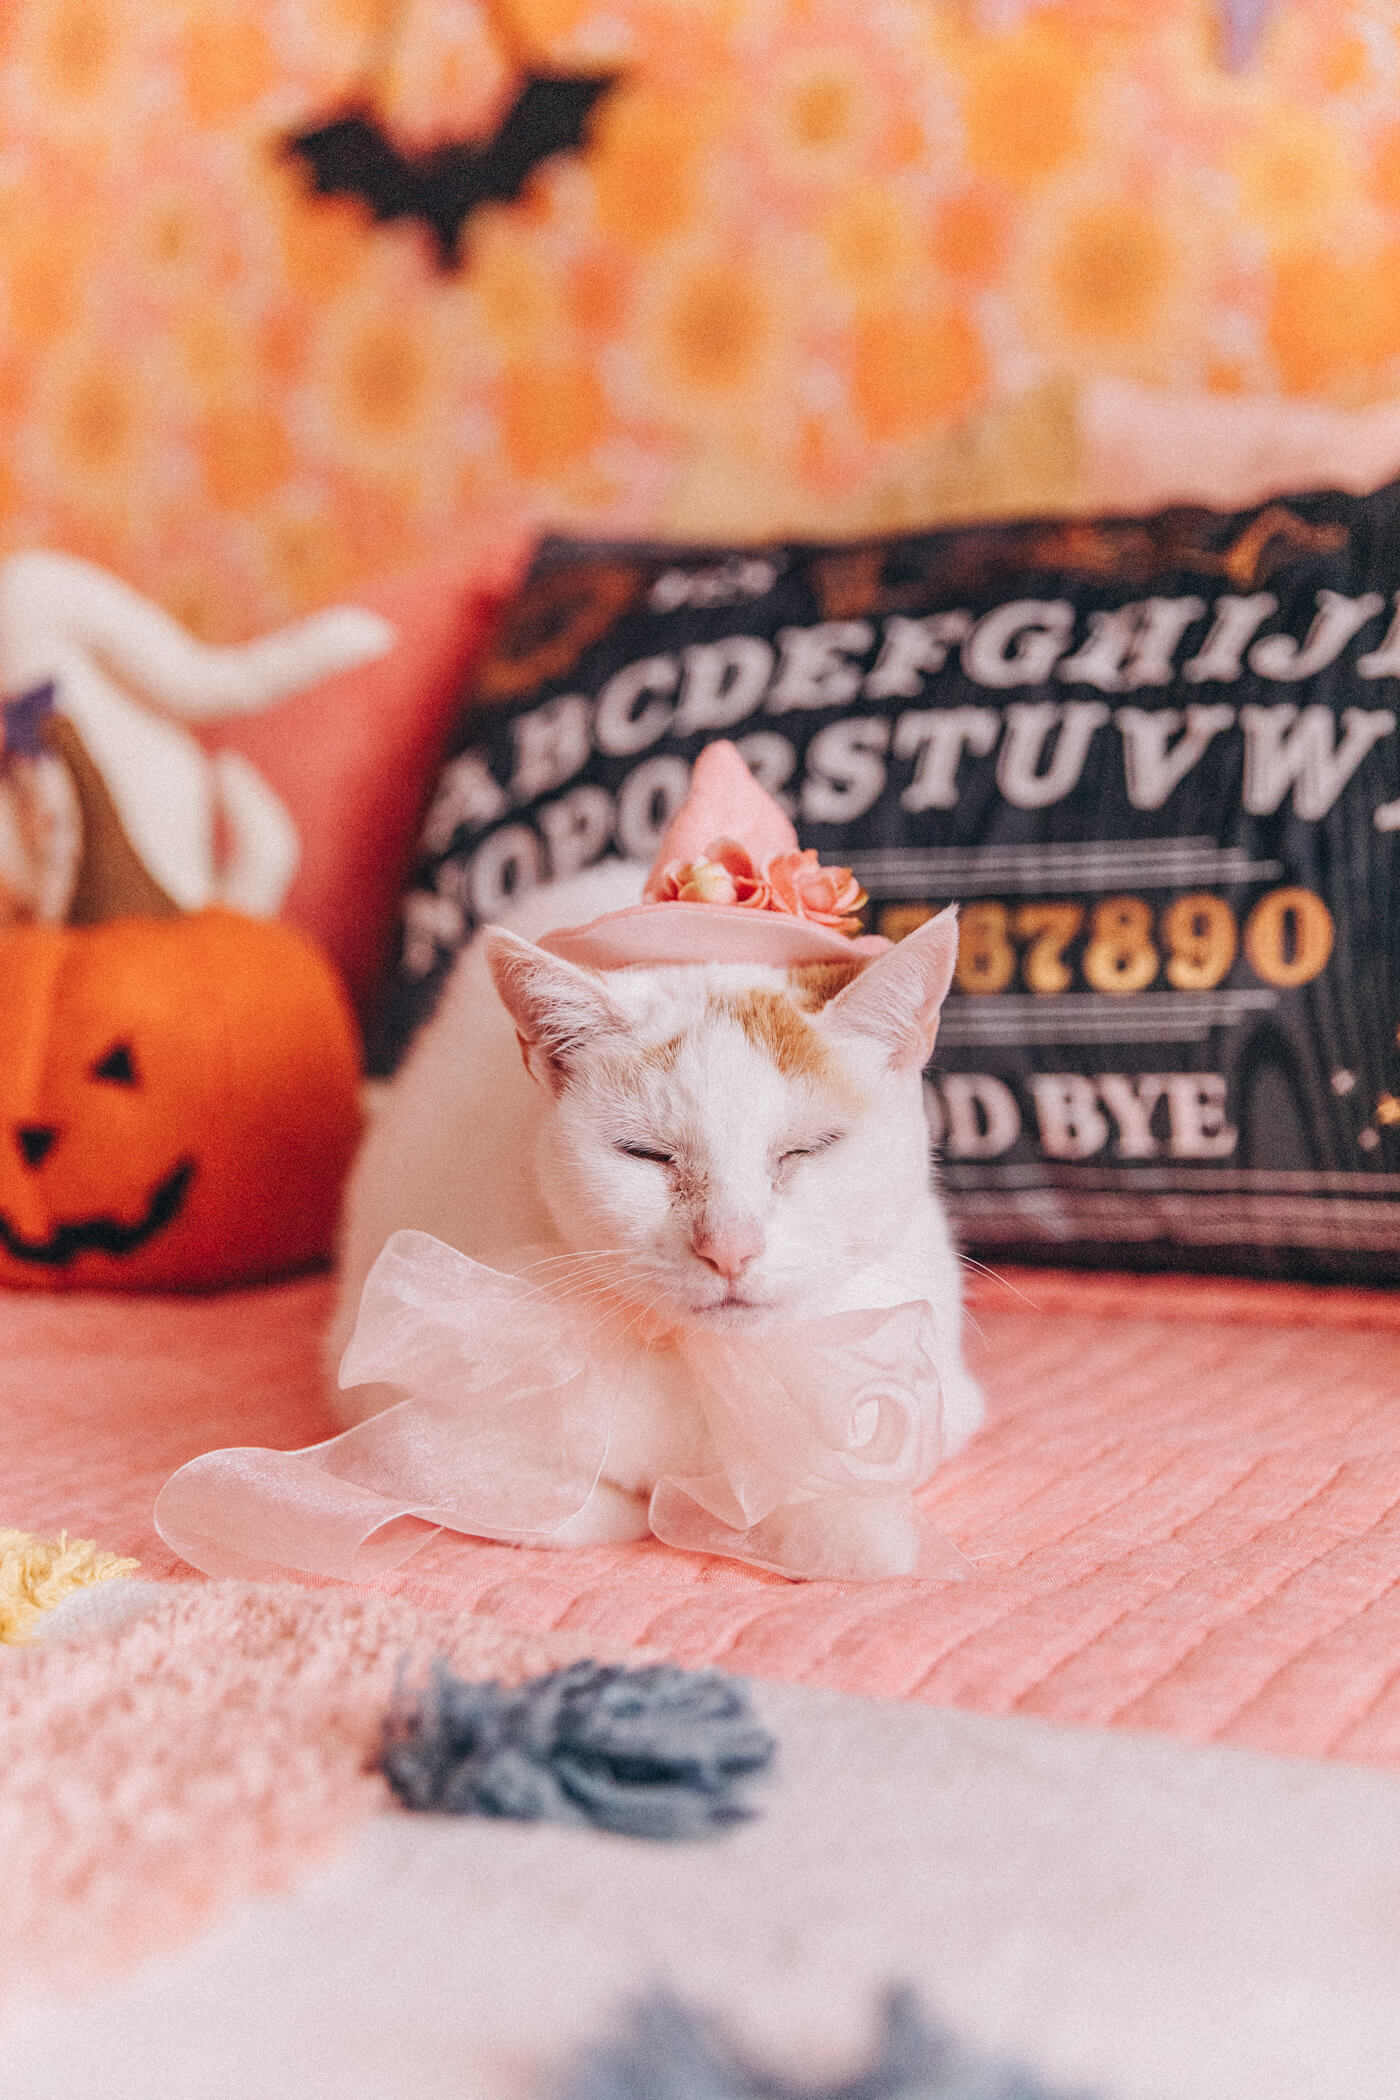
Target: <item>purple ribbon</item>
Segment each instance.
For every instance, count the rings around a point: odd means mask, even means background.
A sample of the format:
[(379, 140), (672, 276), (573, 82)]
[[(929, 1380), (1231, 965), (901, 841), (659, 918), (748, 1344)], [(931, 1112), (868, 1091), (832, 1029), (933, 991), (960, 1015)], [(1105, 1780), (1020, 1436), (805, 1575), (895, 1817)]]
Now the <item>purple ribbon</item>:
[(43, 726), (53, 712), (57, 685), (50, 680), (13, 698), (0, 701), (0, 767), (6, 767), (12, 760), (37, 758), (44, 755), (46, 748), (42, 734)]

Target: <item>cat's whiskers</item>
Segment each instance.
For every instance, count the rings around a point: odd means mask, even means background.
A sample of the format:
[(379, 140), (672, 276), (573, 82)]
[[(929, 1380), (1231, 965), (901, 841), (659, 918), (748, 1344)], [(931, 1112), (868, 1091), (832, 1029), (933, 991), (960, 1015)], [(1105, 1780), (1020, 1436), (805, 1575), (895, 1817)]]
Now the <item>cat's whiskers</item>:
[(550, 1294), (556, 1303), (567, 1303), (580, 1307), (605, 1307), (618, 1303), (621, 1295), (606, 1277), (593, 1279), (581, 1278), (561, 1286)]
[(554, 1257), (546, 1264), (535, 1265), (535, 1274), (541, 1274), (547, 1266), (549, 1273), (542, 1278), (548, 1287), (553, 1287), (554, 1282), (579, 1274), (591, 1274), (625, 1262), (629, 1257), (630, 1249), (592, 1250), (574, 1255)]
[[(609, 1277), (625, 1265), (625, 1250), (590, 1250), (576, 1255), (549, 1257), (547, 1261), (529, 1265), (537, 1273), (528, 1276), (521, 1272), (521, 1279), (534, 1291), (558, 1299), (576, 1295), (583, 1286), (594, 1285), (606, 1287)], [(537, 1272), (547, 1268), (549, 1273), (543, 1275)]]
[(610, 1258), (626, 1255), (630, 1251), (625, 1248), (583, 1249), (540, 1258), (522, 1265), (514, 1272), (522, 1278), (534, 1271), (550, 1267), (571, 1265), (587, 1262), (597, 1262)]
[(564, 1248), (556, 1253), (537, 1257), (523, 1267), (539, 1267), (561, 1261), (570, 1261), (602, 1255), (617, 1254), (627, 1252), (625, 1247), (596, 1248), (591, 1247)]
[(680, 1323), (674, 1315), (668, 1315), (664, 1307), (653, 1302), (638, 1304), (636, 1316), (613, 1340), (614, 1347), (630, 1340), (633, 1347), (640, 1347), (644, 1353), (649, 1353), (653, 1347), (658, 1347), (672, 1336)]
[(606, 1322), (601, 1324), (598, 1333), (598, 1340), (610, 1347), (620, 1348), (637, 1327), (651, 1315), (651, 1308), (644, 1306), (630, 1308), (625, 1303), (616, 1307), (616, 1315), (622, 1315), (632, 1310), (632, 1317), (622, 1326), (609, 1333)]
[(977, 1270), (1021, 1300), (1033, 1311), (1041, 1310), (1034, 1301), (1002, 1274), (988, 1265), (965, 1254), (960, 1254), (958, 1258), (965, 1268)]
[[(639, 1303), (635, 1292), (627, 1293), (616, 1288), (620, 1278), (599, 1261), (576, 1272), (553, 1276), (545, 1287), (556, 1303), (568, 1303), (590, 1312), (602, 1307), (602, 1317), (595, 1321), (595, 1339), (609, 1339), (608, 1326), (618, 1315), (638, 1309)], [(638, 1310), (641, 1317), (652, 1309), (643, 1301)]]
[[(561, 1264), (577, 1265), (587, 1261), (598, 1267), (621, 1254), (625, 1250), (590, 1250), (584, 1254), (549, 1257), (542, 1261), (525, 1263), (506, 1272), (535, 1297), (560, 1295), (561, 1281), (559, 1275), (539, 1277), (530, 1272), (546, 1267)], [(562, 1281), (569, 1280), (567, 1270)]]
[[(659, 1301), (655, 1292), (645, 1292), (637, 1287), (645, 1280), (645, 1265), (628, 1262), (626, 1274), (617, 1279), (595, 1273), (574, 1278), (558, 1288), (557, 1296), (586, 1309), (603, 1308), (601, 1315), (595, 1315), (593, 1341), (609, 1347), (618, 1347), (640, 1328), (643, 1347), (649, 1350), (655, 1340), (678, 1323), (684, 1308)], [(666, 1291), (663, 1298), (670, 1299), (673, 1295)]]

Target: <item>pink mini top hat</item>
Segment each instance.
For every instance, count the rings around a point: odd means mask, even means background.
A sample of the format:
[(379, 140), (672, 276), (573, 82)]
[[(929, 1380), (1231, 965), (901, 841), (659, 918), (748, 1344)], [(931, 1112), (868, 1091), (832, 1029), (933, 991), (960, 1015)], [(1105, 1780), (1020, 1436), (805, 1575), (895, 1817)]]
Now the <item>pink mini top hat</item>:
[(890, 947), (886, 939), (857, 932), (864, 895), (849, 869), (820, 866), (815, 850), (799, 850), (796, 830), (776, 801), (759, 785), (732, 741), (708, 744), (695, 762), (689, 795), (667, 829), (638, 905), (542, 937), (539, 946), (575, 964), (596, 969), (722, 962), (763, 964), (781, 968), (870, 957)]

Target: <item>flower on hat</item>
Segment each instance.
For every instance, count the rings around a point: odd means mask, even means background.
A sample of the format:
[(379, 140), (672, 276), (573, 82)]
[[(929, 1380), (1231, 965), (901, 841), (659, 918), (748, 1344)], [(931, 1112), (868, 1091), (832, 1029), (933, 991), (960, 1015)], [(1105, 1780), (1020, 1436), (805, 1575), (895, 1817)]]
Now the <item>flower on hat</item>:
[(737, 891), (732, 875), (721, 862), (703, 857), (690, 862), (672, 861), (649, 882), (645, 895), (648, 902), (672, 902), (703, 903), (733, 906), (737, 901)]
[(848, 868), (821, 866), (813, 849), (776, 855), (760, 870), (744, 847), (729, 837), (710, 842), (701, 858), (671, 861), (654, 871), (643, 894), (647, 902), (705, 903), (781, 913), (852, 936), (860, 930), (859, 913), (867, 897)]
[(775, 856), (769, 863), (765, 874), (772, 896), (770, 908), (846, 934), (857, 934), (860, 924), (858, 915), (868, 898), (848, 867), (822, 867), (814, 849)]
[(673, 859), (654, 871), (647, 884), (643, 895), (647, 902), (686, 902), (762, 908), (767, 894), (748, 851), (731, 838), (720, 838), (710, 843), (703, 855), (692, 860)]

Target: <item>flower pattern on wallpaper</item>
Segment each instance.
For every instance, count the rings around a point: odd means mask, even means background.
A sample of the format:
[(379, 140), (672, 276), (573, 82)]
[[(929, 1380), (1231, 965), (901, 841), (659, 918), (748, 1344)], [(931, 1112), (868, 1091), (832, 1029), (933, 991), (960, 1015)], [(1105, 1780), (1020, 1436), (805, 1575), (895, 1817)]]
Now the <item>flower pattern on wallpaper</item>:
[[(1214, 0), (866, 0), (262, 0), (10, 0), (0, 23), (0, 550), (41, 542), (106, 562), (212, 638), (241, 634), (344, 593), (383, 569), (445, 552), (496, 563), (538, 524), (729, 533), (863, 529), (1073, 496), (1075, 390), (1094, 377), (1363, 406), (1400, 389), (1400, 12), (1378, 0), (1288, 0), (1222, 9)], [(549, 162), (521, 199), (473, 215), (466, 267), (444, 274), (423, 226), (375, 223), (353, 199), (317, 199), (284, 145), (289, 134), (367, 100), (407, 151), (490, 131), (530, 63), (623, 76), (596, 111), (586, 152)]]

